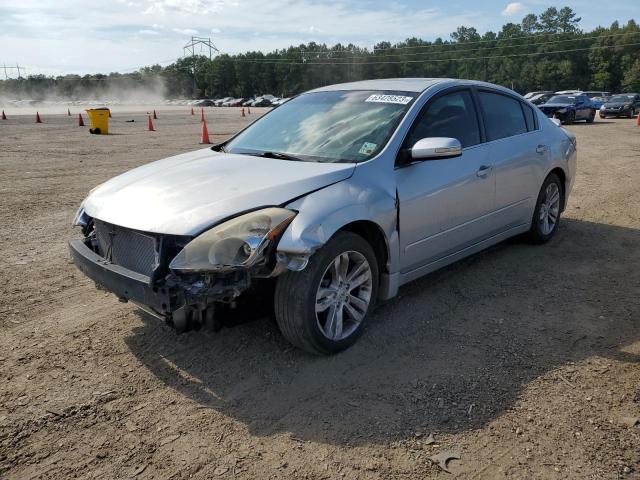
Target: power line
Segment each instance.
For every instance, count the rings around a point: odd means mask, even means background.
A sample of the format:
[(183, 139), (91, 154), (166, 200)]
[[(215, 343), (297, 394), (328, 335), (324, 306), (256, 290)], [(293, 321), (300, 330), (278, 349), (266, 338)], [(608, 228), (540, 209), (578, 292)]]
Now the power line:
[[(414, 49), (423, 48), (442, 47), (461, 44), (467, 45), (511, 40), (524, 39), (528, 39), (545, 36), (568, 35), (579, 33), (580, 32), (542, 32), (534, 34), (517, 35), (505, 37), (505, 36), (500, 37), (500, 33), (493, 39), (486, 39), (471, 41), (444, 41), (441, 43), (432, 43), (428, 45), (402, 46), (380, 47), (375, 47), (371, 49), (372, 52), (389, 50), (394, 49)], [(310, 50), (306, 53), (321, 53), (327, 50)], [(351, 51), (354, 49), (343, 48), (341, 49), (337, 49), (334, 51)], [(365, 47), (355, 47), (357, 48), (368, 49)]]
[(442, 59), (426, 59), (408, 60), (386, 61), (369, 61), (369, 59), (377, 57), (362, 57), (364, 61), (358, 62), (341, 62), (329, 61), (319, 62), (315, 61), (297, 62), (282, 62), (273, 60), (249, 59), (237, 59), (229, 58), (229, 62), (239, 62), (284, 65), (341, 65), (364, 64), (370, 65), (375, 64), (421, 63), (438, 62), (477, 60), (499, 58), (532, 56), (583, 51), (587, 51), (595, 49), (601, 49), (620, 48), (630, 46), (639, 46), (640, 42), (635, 43), (630, 43), (614, 45), (597, 46), (593, 46), (582, 48), (558, 50), (545, 52), (539, 52), (521, 53), (487, 56), (457, 57)]

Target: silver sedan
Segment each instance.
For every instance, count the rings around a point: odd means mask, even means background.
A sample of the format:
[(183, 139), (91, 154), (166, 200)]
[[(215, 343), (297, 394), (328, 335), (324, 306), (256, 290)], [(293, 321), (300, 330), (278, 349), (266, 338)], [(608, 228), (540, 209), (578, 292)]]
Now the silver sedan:
[(576, 139), (515, 92), (492, 84), (463, 80), (418, 78), (367, 81), (323, 87), (298, 96), (276, 108), (222, 144), (145, 165), (97, 186), (82, 203), (74, 222), (83, 234), (69, 243), (75, 264), (104, 288), (158, 316), (179, 330), (219, 327), (219, 314), (249, 304), (267, 293), (273, 302), (277, 322), (284, 336), (297, 347), (320, 355), (345, 350), (363, 332), (367, 317), (377, 301), (392, 298), (403, 284), (517, 234), (540, 245), (554, 236), (576, 174)]

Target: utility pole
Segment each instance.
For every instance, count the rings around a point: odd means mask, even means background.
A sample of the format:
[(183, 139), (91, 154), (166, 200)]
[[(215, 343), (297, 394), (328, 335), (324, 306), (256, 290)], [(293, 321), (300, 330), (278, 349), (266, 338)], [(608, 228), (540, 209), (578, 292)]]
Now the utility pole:
[(199, 46), (201, 52), (206, 49), (208, 49), (209, 60), (212, 60), (213, 54), (214, 51), (218, 53), (220, 52), (212, 42), (210, 37), (196, 37), (192, 36), (190, 40), (183, 48), (185, 58), (189, 54), (191, 55), (193, 62), (192, 69), (193, 67), (193, 95), (195, 95), (197, 89), (196, 76), (196, 47)]

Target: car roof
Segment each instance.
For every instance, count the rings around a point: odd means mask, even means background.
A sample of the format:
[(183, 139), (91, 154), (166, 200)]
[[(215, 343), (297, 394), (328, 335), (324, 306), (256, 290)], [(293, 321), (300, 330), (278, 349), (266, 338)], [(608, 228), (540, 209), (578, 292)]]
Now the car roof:
[(383, 90), (400, 91), (415, 92), (419, 93), (434, 85), (452, 79), (432, 78), (392, 78), (388, 79), (382, 79), (368, 80), (353, 82), (330, 85), (312, 90), (314, 92), (325, 91), (348, 90)]
[(468, 86), (472, 85), (500, 90), (517, 95), (516, 93), (502, 86), (485, 82), (472, 80), (445, 78), (391, 78), (387, 79), (376, 79), (330, 85), (314, 89), (309, 92), (353, 90), (380, 90), (413, 92), (420, 93), (436, 85), (447, 83), (453, 85)]

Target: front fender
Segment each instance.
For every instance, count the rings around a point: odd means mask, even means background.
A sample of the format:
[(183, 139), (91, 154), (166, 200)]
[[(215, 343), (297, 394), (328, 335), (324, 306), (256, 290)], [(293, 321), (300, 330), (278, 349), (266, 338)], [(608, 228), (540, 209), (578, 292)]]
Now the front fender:
[(376, 224), (384, 235), (388, 252), (388, 272), (393, 273), (397, 270), (399, 251), (398, 243), (396, 201), (395, 191), (389, 192), (381, 186), (361, 183), (353, 178), (334, 184), (305, 196), (285, 206), (299, 212), (282, 236), (277, 247), (277, 253), (287, 256), (309, 256), (322, 246), (341, 228), (356, 221), (368, 221)]

